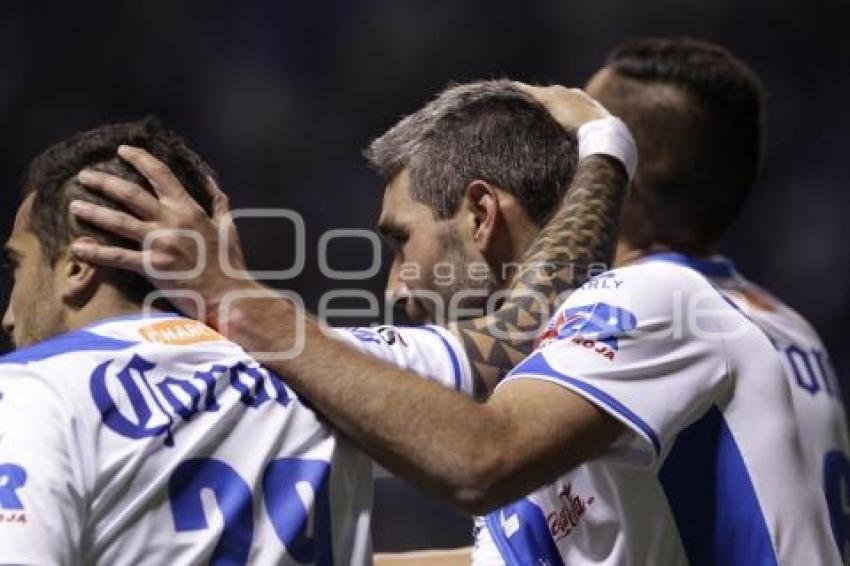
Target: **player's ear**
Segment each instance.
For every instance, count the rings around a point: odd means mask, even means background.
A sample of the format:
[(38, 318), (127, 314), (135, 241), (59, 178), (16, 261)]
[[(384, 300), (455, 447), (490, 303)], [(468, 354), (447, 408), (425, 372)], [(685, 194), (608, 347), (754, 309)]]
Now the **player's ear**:
[[(78, 259), (69, 249), (59, 260), (57, 267), (57, 290), (63, 302), (73, 307), (81, 307), (87, 303), (96, 290), (99, 282), (98, 269), (95, 265)], [(82, 237), (78, 240), (97, 243), (96, 239), (89, 237)]]
[(492, 185), (482, 180), (473, 180), (466, 188), (464, 205), (468, 212), (468, 220), (473, 242), (478, 250), (483, 253), (489, 249), (497, 235), (500, 225), (503, 220), (497, 191)]

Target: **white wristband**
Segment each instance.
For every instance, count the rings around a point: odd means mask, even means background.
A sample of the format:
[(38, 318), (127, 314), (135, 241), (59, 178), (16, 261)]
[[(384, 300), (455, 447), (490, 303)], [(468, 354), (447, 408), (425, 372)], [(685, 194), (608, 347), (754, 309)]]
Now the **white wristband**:
[(619, 160), (626, 169), (630, 182), (633, 178), (638, 164), (638, 154), (635, 141), (626, 125), (618, 118), (613, 116), (606, 117), (588, 122), (582, 125), (577, 132), (579, 160), (594, 154), (604, 154)]

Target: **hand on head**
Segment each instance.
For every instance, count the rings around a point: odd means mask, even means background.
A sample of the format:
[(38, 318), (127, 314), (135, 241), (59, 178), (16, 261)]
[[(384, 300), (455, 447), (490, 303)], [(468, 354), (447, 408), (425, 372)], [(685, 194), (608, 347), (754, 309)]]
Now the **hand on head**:
[(610, 113), (603, 106), (580, 89), (574, 88), (568, 88), (559, 85), (545, 86), (538, 86), (530, 85), (520, 82), (514, 82), (515, 86), (528, 94), (544, 106), (553, 118), (564, 128), (570, 131), (575, 131), (587, 122), (608, 117)]
[(71, 202), (70, 209), (74, 215), (100, 228), (141, 244), (140, 250), (98, 244), (89, 239), (74, 241), (72, 252), (81, 259), (105, 266), (130, 270), (145, 276), (174, 304), (188, 315), (205, 320), (214, 315), (215, 310), (229, 289), (254, 284), (246, 274), (245, 265), (235, 225), (230, 215), (228, 199), (212, 178), (207, 178), (207, 187), (213, 202), (213, 213), (210, 217), (191, 197), (165, 164), (143, 149), (129, 146), (120, 146), (118, 155), (137, 169), (148, 181), (154, 190), (152, 194), (136, 184), (104, 172), (85, 170), (78, 175), (78, 181), (89, 189), (100, 193), (126, 208), (131, 214), (78, 200)]

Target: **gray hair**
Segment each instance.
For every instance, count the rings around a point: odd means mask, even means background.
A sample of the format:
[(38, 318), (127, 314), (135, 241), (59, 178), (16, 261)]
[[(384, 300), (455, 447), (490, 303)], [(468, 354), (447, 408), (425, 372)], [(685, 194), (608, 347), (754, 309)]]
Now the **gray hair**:
[(412, 197), (431, 207), (437, 219), (449, 218), (456, 213), (469, 183), (475, 180), (483, 180), (515, 196), (534, 222), (541, 226), (562, 198), (573, 175), (577, 158), (577, 144), (574, 134), (561, 128), (543, 106), (508, 80), (491, 80), (451, 86), (418, 111), (405, 117), (389, 130), (371, 143), (365, 154), (371, 165), (388, 182), (406, 168), (410, 173)]

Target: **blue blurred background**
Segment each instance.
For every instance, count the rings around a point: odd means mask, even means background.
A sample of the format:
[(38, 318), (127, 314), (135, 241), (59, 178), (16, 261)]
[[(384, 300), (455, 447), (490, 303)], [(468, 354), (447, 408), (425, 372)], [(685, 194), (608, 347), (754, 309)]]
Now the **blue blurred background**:
[[(850, 40), (846, 34), (850, 3), (839, 1), (776, 0), (769, 3), (726, 0), (658, 1), (471, 1), (333, 0), (188, 3), (149, 0), (145, 2), (5, 2), (0, 10), (0, 168), (3, 234), (8, 233), (17, 203), (16, 181), (29, 160), (47, 145), (80, 129), (155, 113), (178, 131), (217, 169), (234, 207), (283, 207), (300, 211), (307, 222), (307, 265), (302, 275), (279, 286), (298, 291), (312, 309), (326, 290), (353, 285), (322, 278), (314, 253), (319, 236), (330, 228), (372, 228), (377, 216), (382, 187), (359, 151), (402, 115), (415, 110), (450, 82), (507, 76), (534, 82), (581, 85), (603, 62), (608, 50), (626, 37), (641, 35), (689, 35), (716, 41), (730, 48), (756, 70), (769, 89), (769, 125), (766, 158), (758, 185), (722, 248), (748, 277), (768, 287), (812, 321), (825, 339), (840, 377), (850, 376), (850, 294), (845, 280), (850, 272), (850, 250), (846, 244), (850, 167)], [(450, 546), (468, 541), (468, 523), (392, 480), (383, 480), (376, 502), (376, 548), (399, 549), (431, 544)], [(285, 269), (292, 262), (288, 227), (265, 220), (244, 226), (242, 237), (253, 268)], [(370, 246), (364, 241), (332, 244), (328, 263), (336, 269), (363, 269), (369, 265)], [(355, 287), (381, 293), (384, 271)], [(415, 509), (433, 521), (404, 520), (398, 513)], [(5, 274), (0, 290), (6, 299), (10, 284)]]

